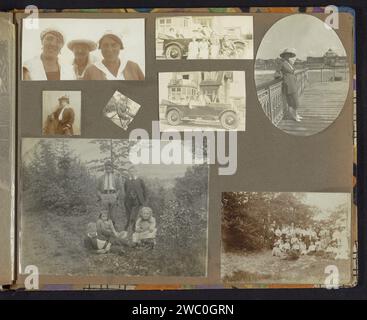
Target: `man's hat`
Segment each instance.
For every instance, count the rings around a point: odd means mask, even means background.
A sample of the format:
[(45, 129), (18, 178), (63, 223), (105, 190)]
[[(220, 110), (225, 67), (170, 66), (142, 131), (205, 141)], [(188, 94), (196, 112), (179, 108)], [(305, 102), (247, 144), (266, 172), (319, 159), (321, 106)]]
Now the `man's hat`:
[(97, 48), (97, 44), (93, 41), (85, 39), (76, 39), (68, 42), (67, 46), (72, 52), (73, 50), (75, 45), (80, 44), (86, 45), (88, 47), (89, 51), (93, 51)]
[(60, 100), (58, 101), (65, 100), (69, 102), (69, 100), (70, 100), (68, 95), (67, 96), (66, 94), (61, 96), (57, 99)]

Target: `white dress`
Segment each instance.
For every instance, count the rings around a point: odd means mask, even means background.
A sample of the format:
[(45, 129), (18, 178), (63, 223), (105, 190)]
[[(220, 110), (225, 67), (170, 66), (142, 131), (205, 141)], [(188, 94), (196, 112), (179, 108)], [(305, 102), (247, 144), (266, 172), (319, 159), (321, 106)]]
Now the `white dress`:
[[(31, 80), (47, 80), (47, 78), (43, 63), (40, 56), (37, 56), (33, 58), (24, 62), (23, 67), (24, 68), (28, 70), (30, 77)], [(58, 62), (60, 73), (60, 80), (76, 80), (75, 74), (72, 66), (62, 62), (58, 58)]]
[(94, 65), (105, 74), (107, 80), (125, 80), (123, 73), (127, 63), (127, 60), (124, 60), (120, 59), (120, 65), (116, 76), (114, 76), (104, 64), (100, 61), (96, 62)]

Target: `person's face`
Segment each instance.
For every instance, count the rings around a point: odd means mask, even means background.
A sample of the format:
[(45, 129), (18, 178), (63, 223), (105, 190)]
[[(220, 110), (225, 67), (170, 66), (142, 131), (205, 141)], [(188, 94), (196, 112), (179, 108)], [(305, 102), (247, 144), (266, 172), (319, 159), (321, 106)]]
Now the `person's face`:
[(61, 107), (65, 107), (68, 103), (67, 104), (67, 100), (63, 99), (61, 100), (60, 101), (60, 105)]
[(103, 212), (101, 216), (101, 218), (103, 221), (107, 221), (108, 219), (108, 214), (105, 212)]
[(101, 52), (103, 56), (106, 61), (116, 61), (118, 58), (121, 48), (120, 44), (113, 39), (109, 37), (107, 37), (103, 39), (101, 43)]
[(51, 33), (49, 33), (45, 35), (42, 41), (43, 50), (43, 54), (48, 57), (57, 57), (63, 45), (62, 44), (61, 40), (53, 34)]
[(74, 45), (73, 51), (75, 58), (80, 59), (87, 59), (89, 55), (89, 50), (87, 45), (83, 44), (78, 44)]
[(144, 211), (143, 211), (141, 215), (144, 220), (148, 220), (149, 219), (151, 215), (150, 211), (146, 211), (148, 210)]

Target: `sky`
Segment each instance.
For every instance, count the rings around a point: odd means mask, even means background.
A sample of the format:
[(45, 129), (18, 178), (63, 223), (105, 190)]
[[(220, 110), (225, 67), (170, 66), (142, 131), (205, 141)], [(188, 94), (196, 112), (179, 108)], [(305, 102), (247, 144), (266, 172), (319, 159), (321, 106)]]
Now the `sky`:
[[(97, 42), (107, 30), (112, 31), (121, 37), (125, 48), (121, 53), (126, 59), (137, 62), (144, 73), (145, 67), (145, 32), (144, 19), (72, 19), (68, 18), (58, 19), (51, 19), (43, 18), (38, 20), (39, 24), (38, 29), (27, 29), (26, 24), (23, 23), (22, 52), (22, 60), (23, 62), (41, 53), (41, 44), (40, 35), (41, 31), (47, 28), (55, 27), (63, 33), (65, 38), (65, 44), (61, 51), (61, 55), (62, 60), (68, 63), (72, 61), (73, 55), (66, 45), (70, 40), (79, 39), (87, 39)], [(103, 58), (98, 49), (91, 53), (98, 59)]]
[(279, 57), (279, 54), (286, 48), (295, 48), (299, 59), (305, 60), (307, 56), (323, 56), (326, 51), (330, 48), (334, 50), (339, 55), (345, 56), (346, 54), (345, 50), (339, 38), (333, 29), (328, 29), (323, 21), (315, 17), (305, 14), (294, 14), (296, 15), (291, 15), (278, 21), (268, 30), (260, 44), (256, 57), (256, 59), (273, 59)]
[(305, 193), (305, 198), (303, 202), (309, 205), (318, 207), (322, 211), (320, 217), (316, 217), (320, 219), (323, 218), (327, 218), (330, 212), (336, 208), (341, 205), (347, 205), (349, 209), (351, 206), (351, 197), (349, 193), (315, 193), (309, 192), (311, 193)]
[[(183, 176), (190, 165), (184, 165), (186, 164), (178, 165), (158, 165), (143, 164), (135, 166), (141, 175), (146, 175), (152, 178), (162, 178), (166, 179), (178, 177)], [(82, 162), (86, 162), (92, 160), (98, 159), (102, 159), (106, 157), (106, 153), (101, 154), (98, 146), (94, 144), (89, 143), (91, 139), (64, 139), (77, 156), (79, 157)], [(32, 159), (32, 152), (35, 146), (41, 138), (22, 138), (22, 158), (25, 163), (29, 163)], [(61, 140), (62, 138), (58, 139)]]

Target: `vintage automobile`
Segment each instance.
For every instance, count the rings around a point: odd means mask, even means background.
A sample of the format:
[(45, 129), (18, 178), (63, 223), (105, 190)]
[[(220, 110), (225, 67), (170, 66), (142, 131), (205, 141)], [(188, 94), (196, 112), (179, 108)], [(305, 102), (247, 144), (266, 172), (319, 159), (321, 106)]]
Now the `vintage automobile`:
[[(192, 38), (166, 38), (162, 37), (163, 39), (163, 53), (166, 59), (184, 59), (187, 57), (189, 44), (192, 40)], [(232, 52), (230, 58), (243, 57), (246, 46), (246, 41), (241, 39), (231, 39), (235, 47), (235, 51)], [(220, 42), (222, 44), (223, 39), (221, 39)]]
[(176, 104), (172, 102), (166, 102), (166, 109), (165, 113), (168, 124), (175, 126), (179, 125), (185, 122), (194, 121), (198, 119), (215, 121), (220, 123), (223, 128), (227, 130), (234, 130), (237, 128), (239, 121), (238, 115), (236, 111), (232, 109), (230, 104), (216, 103), (212, 103), (205, 105), (197, 105), (191, 106), (188, 104), (184, 105)]

